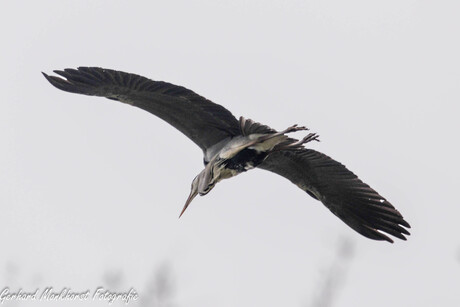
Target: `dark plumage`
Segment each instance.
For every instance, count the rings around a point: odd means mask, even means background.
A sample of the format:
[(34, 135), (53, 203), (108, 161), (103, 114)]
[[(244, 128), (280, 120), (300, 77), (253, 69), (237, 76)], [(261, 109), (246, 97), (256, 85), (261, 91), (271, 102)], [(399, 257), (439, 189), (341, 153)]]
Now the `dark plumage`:
[(300, 141), (285, 136), (291, 132), (307, 128), (292, 126), (280, 133), (264, 125), (242, 118), (238, 121), (228, 110), (183, 87), (159, 81), (153, 81), (141, 76), (107, 69), (88, 67), (54, 72), (62, 77), (43, 75), (51, 84), (64, 91), (88, 95), (104, 97), (139, 107), (161, 118), (182, 132), (201, 148), (204, 154), (205, 169), (192, 182), (192, 191), (182, 213), (197, 194), (206, 195), (220, 180), (231, 177), (255, 167), (271, 171), (288, 179), (314, 198), (321, 201), (333, 213), (356, 231), (370, 239), (392, 241), (386, 234), (405, 240), (410, 226), (393, 206), (343, 165), (327, 156), (314, 150), (305, 148), (304, 144), (317, 139), (317, 135), (310, 134)]

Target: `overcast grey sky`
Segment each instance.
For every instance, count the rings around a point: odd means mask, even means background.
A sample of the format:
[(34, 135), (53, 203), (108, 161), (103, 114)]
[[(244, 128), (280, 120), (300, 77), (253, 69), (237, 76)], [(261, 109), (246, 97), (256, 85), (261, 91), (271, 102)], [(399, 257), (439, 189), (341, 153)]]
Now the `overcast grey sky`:
[[(332, 302), (337, 306), (460, 306), (459, 170), (458, 157), (460, 58), (458, 1), (227, 1), (46, 1), (4, 2), (0, 10), (1, 46), (0, 161), (0, 243), (0, 288), (32, 290), (51, 286), (58, 290), (68, 286), (77, 292), (103, 285), (126, 290), (133, 286), (145, 299), (149, 294), (146, 289), (158, 271), (170, 277), (172, 306), (202, 307), (267, 306), (312, 306), (336, 258), (339, 242), (345, 238), (353, 247), (353, 256), (341, 270), (345, 276)], [(206, 197), (196, 198), (180, 221), (177, 217), (187, 197), (192, 179), (203, 168), (201, 150), (175, 129), (145, 111), (105, 99), (68, 94), (54, 89), (39, 72), (78, 66), (98, 66), (131, 72), (185, 86), (227, 108), (236, 116), (242, 115), (281, 130), (294, 123), (305, 125), (320, 135), (321, 143), (310, 145), (343, 163), (394, 204), (412, 225), (409, 241), (390, 244), (368, 240), (347, 227), (320, 204), (285, 179), (259, 169), (221, 183)], [(4, 306), (87, 306), (83, 303), (29, 302)], [(96, 307), (107, 303), (93, 302)]]

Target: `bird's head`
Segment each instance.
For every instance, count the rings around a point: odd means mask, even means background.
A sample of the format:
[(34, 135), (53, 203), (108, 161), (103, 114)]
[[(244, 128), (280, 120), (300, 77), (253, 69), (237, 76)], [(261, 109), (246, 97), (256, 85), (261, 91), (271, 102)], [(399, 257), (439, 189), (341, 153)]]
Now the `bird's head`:
[(192, 182), (191, 187), (191, 191), (189, 196), (187, 200), (179, 217), (181, 217), (184, 212), (192, 201), (198, 194), (201, 196), (205, 195), (211, 191), (219, 180), (219, 173), (217, 164), (213, 163), (208, 163), (204, 169), (196, 176)]

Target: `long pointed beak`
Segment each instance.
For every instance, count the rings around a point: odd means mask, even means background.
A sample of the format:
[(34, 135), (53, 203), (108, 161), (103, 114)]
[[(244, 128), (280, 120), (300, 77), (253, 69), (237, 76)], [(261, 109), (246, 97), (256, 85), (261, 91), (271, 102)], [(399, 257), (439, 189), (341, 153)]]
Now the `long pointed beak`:
[(195, 190), (192, 190), (182, 210), (179, 216), (179, 218), (181, 217), (189, 205), (196, 196), (199, 193)]

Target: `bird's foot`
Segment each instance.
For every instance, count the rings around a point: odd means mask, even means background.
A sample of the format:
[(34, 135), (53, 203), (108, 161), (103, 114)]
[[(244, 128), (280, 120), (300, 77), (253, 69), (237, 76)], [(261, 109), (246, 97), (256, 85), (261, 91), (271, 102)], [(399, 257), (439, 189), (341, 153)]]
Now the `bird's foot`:
[(291, 143), (278, 146), (275, 150), (275, 151), (284, 150), (296, 150), (304, 148), (303, 145), (309, 142), (314, 141), (320, 141), (319, 139), (319, 135), (318, 135), (314, 133), (309, 133), (309, 134), (300, 140), (299, 140), (296, 142)]
[(303, 126), (299, 126), (296, 124), (292, 126), (291, 126), (280, 132), (280, 134), (290, 133), (293, 132), (299, 131), (310, 130), (307, 127)]
[(308, 135), (303, 138), (299, 141), (293, 144), (295, 144), (299, 143), (299, 145), (302, 145), (312, 141), (320, 141), (319, 139), (319, 135), (318, 135), (315, 133), (309, 133)]
[[(301, 125), (300, 127), (296, 124), (294, 125), (289, 127), (282, 131), (271, 134), (265, 135), (260, 137), (255, 140), (251, 141), (253, 142), (245, 145), (246, 146), (251, 146), (254, 144), (263, 142), (273, 138), (281, 136), (285, 134), (293, 132), (300, 131), (308, 130), (309, 129)], [(287, 136), (283, 136), (286, 137), (287, 139)]]
[(299, 148), (303, 145), (309, 142), (314, 141), (320, 141), (319, 139), (319, 135), (318, 135), (315, 133), (309, 133), (309, 134), (300, 140), (290, 144), (286, 146), (289, 148)]

